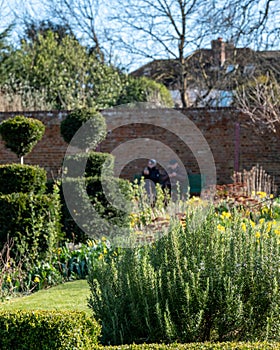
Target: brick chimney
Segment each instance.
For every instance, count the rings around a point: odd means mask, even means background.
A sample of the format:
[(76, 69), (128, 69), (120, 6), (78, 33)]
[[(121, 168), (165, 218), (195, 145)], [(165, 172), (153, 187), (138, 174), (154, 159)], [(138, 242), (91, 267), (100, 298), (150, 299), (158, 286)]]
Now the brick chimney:
[(215, 66), (223, 66), (224, 63), (226, 58), (225, 47), (225, 43), (221, 37), (220, 37), (216, 40), (212, 40), (211, 44), (212, 50), (213, 62)]

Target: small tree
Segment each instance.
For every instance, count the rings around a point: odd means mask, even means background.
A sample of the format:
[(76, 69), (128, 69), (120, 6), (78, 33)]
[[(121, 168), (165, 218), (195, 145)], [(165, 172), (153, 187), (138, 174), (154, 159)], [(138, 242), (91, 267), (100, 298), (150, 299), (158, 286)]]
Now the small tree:
[(76, 139), (72, 141), (72, 145), (82, 149), (85, 148), (95, 147), (105, 138), (106, 134), (106, 123), (104, 118), (101, 113), (93, 109), (83, 108), (74, 110), (67, 115), (66, 119), (62, 121), (60, 128), (61, 134), (66, 143), (70, 143), (72, 139), (76, 133), (82, 126), (85, 122), (90, 122), (89, 127), (85, 130), (81, 136), (81, 139)]
[(274, 132), (276, 131), (276, 126), (279, 126), (280, 118), (280, 85), (272, 74), (266, 74), (253, 79), (246, 84), (239, 87), (236, 91), (235, 97), (237, 106), (243, 113), (249, 117), (251, 121), (258, 124), (265, 129), (268, 129)]
[(20, 163), (23, 164), (23, 156), (27, 155), (33, 148), (36, 144), (43, 136), (45, 131), (45, 127), (43, 123), (37, 119), (29, 118), (22, 116), (16, 116), (3, 121), (0, 125), (0, 133), (5, 143), (6, 148), (8, 148), (17, 155), (20, 159)]

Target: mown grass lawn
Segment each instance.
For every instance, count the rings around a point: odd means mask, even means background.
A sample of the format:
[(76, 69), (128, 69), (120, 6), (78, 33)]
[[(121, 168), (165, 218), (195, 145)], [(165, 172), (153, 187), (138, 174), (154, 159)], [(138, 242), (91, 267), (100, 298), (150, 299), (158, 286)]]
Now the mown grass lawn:
[(4, 302), (0, 302), (0, 309), (4, 310), (69, 310), (84, 311), (91, 315), (91, 311), (87, 305), (87, 299), (90, 294), (89, 286), (86, 280), (79, 280), (77, 281), (69, 282), (50, 288), (46, 290), (41, 290), (30, 295), (22, 297), (14, 298)]
[[(84, 311), (91, 315), (91, 311), (87, 306), (87, 298), (90, 293), (89, 287), (86, 280), (80, 280), (72, 282), (68, 282), (46, 290), (42, 290), (28, 296), (14, 298), (4, 302), (0, 302), (0, 310), (14, 311), (17, 310), (73, 310)], [(109, 349), (110, 350), (161, 350), (173, 349), (176, 350), (196, 350), (200, 349), (231, 350), (251, 350), (255, 349), (264, 350), (280, 350), (280, 343), (268, 343), (264, 342), (248, 343), (207, 343), (199, 343), (179, 344), (175, 343), (166, 345), (167, 344), (153, 344), (125, 345), (112, 347), (108, 346), (97, 346), (96, 349), (101, 350)]]

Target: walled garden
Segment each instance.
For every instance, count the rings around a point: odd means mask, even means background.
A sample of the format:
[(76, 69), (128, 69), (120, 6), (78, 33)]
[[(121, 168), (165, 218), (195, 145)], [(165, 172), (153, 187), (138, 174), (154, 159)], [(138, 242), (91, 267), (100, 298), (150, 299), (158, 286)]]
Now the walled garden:
[[(86, 311), (75, 308), (68, 310), (58, 307), (62, 302), (58, 295), (52, 309), (16, 310), (7, 308), (0, 312), (0, 349), (186, 349), (280, 349), (280, 271), (279, 267), (280, 245), (280, 201), (274, 188), (269, 185), (269, 179), (258, 181), (265, 178), (263, 170), (256, 168), (245, 178), (239, 178), (232, 184), (206, 190), (202, 197), (181, 196), (175, 203), (158, 186), (156, 201), (151, 204), (142, 182), (129, 183), (123, 180), (111, 179), (115, 159), (109, 154), (85, 150), (77, 154), (68, 155), (62, 180), (48, 181), (44, 169), (24, 164), (24, 157), (43, 134), (43, 127), (30, 119), (17, 117), (0, 126), (0, 132), (8, 147), (16, 153), (22, 163), (2, 165), (0, 171), (0, 305), (48, 290), (56, 286), (67, 287), (71, 283), (87, 282), (89, 292), (85, 304)], [(68, 143), (82, 124), (93, 119), (97, 137), (86, 144), (92, 150), (104, 136), (104, 121), (96, 111), (75, 110), (62, 126), (62, 135)], [(79, 227), (73, 217), (88, 216), (86, 196), (89, 200), (98, 216)], [(82, 193), (69, 209), (63, 193), (66, 188)], [(121, 193), (129, 206), (120, 208), (110, 204), (118, 202)], [(75, 171), (83, 162), (87, 163), (82, 179)], [(19, 138), (23, 130), (27, 130), (24, 134), (29, 141), (24, 147)], [(104, 183), (117, 191), (110, 191), (110, 198), (104, 194)], [(101, 176), (103, 163), (107, 164), (105, 178)], [(84, 186), (87, 192), (80, 191)]]

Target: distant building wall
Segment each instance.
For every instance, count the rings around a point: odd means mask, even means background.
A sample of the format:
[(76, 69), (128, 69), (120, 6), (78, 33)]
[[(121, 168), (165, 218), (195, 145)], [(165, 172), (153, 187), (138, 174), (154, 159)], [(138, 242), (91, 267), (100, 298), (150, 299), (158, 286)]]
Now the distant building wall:
[[(239, 112), (230, 108), (218, 108), (210, 110), (200, 108), (196, 109), (177, 110), (192, 121), (200, 130), (209, 144), (214, 158), (217, 174), (217, 183), (221, 184), (233, 182), (231, 178), (234, 170), (251, 169), (253, 165), (260, 164), (267, 173), (275, 177), (276, 183), (280, 186), (280, 128), (274, 133), (267, 132), (261, 133)], [(107, 109), (103, 114), (107, 120), (108, 132), (106, 140), (98, 147), (101, 152), (111, 152), (126, 141), (135, 139), (140, 137), (144, 139), (142, 146), (145, 147), (145, 140), (156, 140), (164, 143), (174, 151), (179, 156), (183, 163), (195, 173), (199, 172), (198, 165), (195, 157), (187, 146), (164, 126), (160, 128), (150, 125), (141, 124), (141, 119), (136, 123), (118, 128), (110, 132), (114, 115)], [(0, 121), (15, 115), (21, 114), (41, 120), (46, 125), (46, 132), (42, 140), (36, 145), (31, 153), (25, 157), (25, 164), (38, 164), (47, 170), (49, 178), (59, 176), (62, 162), (67, 146), (60, 135), (60, 123), (67, 114), (66, 112), (56, 112), (0, 113)], [(124, 165), (121, 172), (121, 176), (130, 179), (144, 167), (147, 159), (137, 159)], [(18, 161), (15, 155), (4, 147), (2, 140), (0, 146), (0, 163), (4, 164)], [(173, 123), (181, 123), (175, 117)], [(151, 154), (150, 157), (156, 157), (158, 154)], [(122, 158), (126, 158), (126, 154), (122, 154)]]

